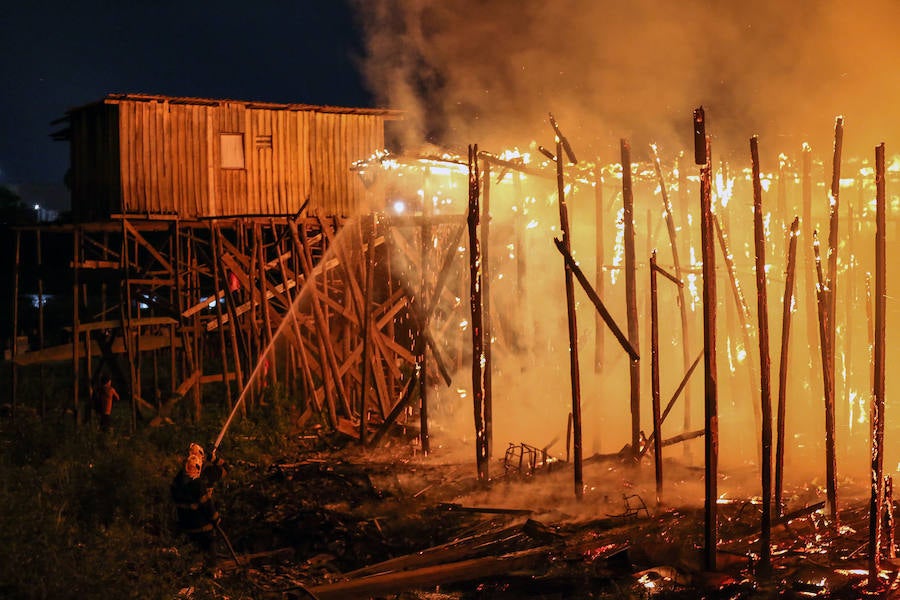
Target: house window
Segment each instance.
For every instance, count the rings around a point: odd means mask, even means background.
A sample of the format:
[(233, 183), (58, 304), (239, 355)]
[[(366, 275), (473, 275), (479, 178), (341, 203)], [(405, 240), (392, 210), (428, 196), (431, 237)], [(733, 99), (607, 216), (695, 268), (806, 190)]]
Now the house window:
[(245, 169), (244, 157), (243, 134), (239, 133), (220, 133), (221, 168), (226, 169)]

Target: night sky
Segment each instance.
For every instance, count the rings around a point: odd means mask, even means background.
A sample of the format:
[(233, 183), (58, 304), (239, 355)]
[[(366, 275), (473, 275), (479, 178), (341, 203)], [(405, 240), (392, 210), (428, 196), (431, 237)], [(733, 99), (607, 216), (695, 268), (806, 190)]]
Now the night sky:
[(30, 0), (6, 3), (0, 21), (0, 71), (4, 84), (0, 99), (0, 184), (61, 183), (68, 165), (68, 144), (50, 140), (50, 134), (61, 127), (50, 125), (70, 108), (97, 101), (109, 93), (136, 93), (351, 106), (372, 106), (372, 96), (364, 89), (358, 66), (364, 50), (351, 7), (343, 0), (170, 1)]

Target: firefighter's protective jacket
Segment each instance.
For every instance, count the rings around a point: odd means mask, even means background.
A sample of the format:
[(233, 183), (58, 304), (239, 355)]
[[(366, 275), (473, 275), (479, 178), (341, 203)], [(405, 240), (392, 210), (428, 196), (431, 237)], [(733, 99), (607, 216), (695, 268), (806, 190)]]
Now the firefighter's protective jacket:
[(224, 461), (219, 459), (214, 462), (204, 464), (199, 477), (191, 478), (185, 468), (181, 469), (174, 479), (171, 485), (171, 494), (176, 507), (179, 527), (186, 533), (195, 533), (211, 531), (220, 518), (213, 497), (213, 485), (226, 474)]

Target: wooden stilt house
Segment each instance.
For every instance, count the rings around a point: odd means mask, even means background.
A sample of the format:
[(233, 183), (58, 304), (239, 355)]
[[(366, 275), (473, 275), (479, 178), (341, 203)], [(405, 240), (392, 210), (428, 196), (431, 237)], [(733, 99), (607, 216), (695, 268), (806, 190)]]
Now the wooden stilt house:
[(111, 94), (99, 101), (70, 110), (64, 119), (69, 125), (55, 137), (70, 140), (72, 211), (76, 222), (105, 219), (112, 215), (176, 215), (182, 219), (247, 215), (283, 215), (296, 213), (308, 198), (310, 211), (331, 215), (353, 215), (364, 208), (363, 184), (348, 166), (384, 148), (384, 122), (400, 118), (398, 110), (367, 109), (130, 94)]

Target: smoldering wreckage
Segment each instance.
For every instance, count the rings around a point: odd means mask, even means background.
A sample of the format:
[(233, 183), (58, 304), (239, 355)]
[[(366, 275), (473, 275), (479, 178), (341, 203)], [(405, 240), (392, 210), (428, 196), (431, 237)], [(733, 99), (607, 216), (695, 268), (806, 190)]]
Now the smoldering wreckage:
[[(653, 146), (649, 164), (632, 163), (630, 143), (622, 139), (620, 165), (580, 163), (556, 119), (548, 117), (556, 148), (537, 147), (543, 159), (516, 152), (495, 155), (470, 146), (467, 161), (457, 156), (394, 156), (381, 152), (353, 165), (351, 186), (340, 178), (308, 184), (349, 197), (384, 198), (387, 208), (350, 220), (304, 201), (268, 215), (265, 176), (288, 165), (252, 157), (226, 138), (213, 159), (245, 171), (222, 171), (214, 181), (190, 169), (165, 175), (170, 187), (192, 186), (219, 193), (219, 216), (203, 218), (181, 205), (136, 209), (154, 183), (152, 146), (122, 149), (133, 165), (122, 185), (145, 191), (117, 196), (100, 222), (89, 208), (71, 227), (19, 229), (16, 239), (35, 231), (72, 236), (76, 248), (73, 341), (53, 347), (15, 354), (14, 371), (43, 361), (71, 360), (75, 374), (74, 414), (101, 366), (112, 370), (124, 354), (133, 429), (145, 412), (161, 425), (187, 406), (199, 419), (203, 386), (220, 385), (229, 413), (212, 450), (224, 449), (232, 420), (252, 417), (275, 387), (295, 404), (296, 444), (270, 465), (231, 459), (255, 484), (216, 489), (223, 515), (216, 578), (223, 598), (237, 581), (264, 598), (448, 597), (622, 598), (891, 597), (900, 589), (900, 565), (895, 558), (893, 482), (884, 469), (887, 178), (883, 143), (859, 171), (846, 240), (840, 236), (843, 119), (836, 119), (831, 182), (814, 183), (810, 148), (795, 163), (783, 157), (775, 174), (761, 173), (758, 138), (750, 140), (751, 168), (733, 176), (714, 163), (702, 108), (693, 111), (695, 176), (683, 155), (668, 169)], [(115, 105), (122, 129), (153, 121), (154, 109), (222, 111), (221, 120), (253, 125), (259, 157), (278, 147), (277, 125), (292, 117), (325, 134), (345, 131), (327, 119), (392, 118), (387, 112), (337, 111), (312, 107), (111, 95), (98, 109)], [(567, 381), (562, 420), (526, 432), (565, 431), (551, 441), (513, 441), (499, 458), (502, 396), (526, 375), (505, 363), (515, 354), (529, 354), (533, 369)], [(618, 444), (615, 427), (631, 436), (618, 450), (584, 456), (584, 423), (582, 389), (629, 417), (624, 427), (598, 425), (603, 445)], [(870, 478), (838, 477), (838, 434), (869, 448)], [(99, 319), (86, 318), (92, 272), (119, 269), (121, 297), (108, 304), (105, 287)], [(824, 421), (802, 454), (791, 457), (787, 414), (815, 412)], [(767, 297), (784, 273), (780, 362), (772, 374)], [(171, 392), (155, 404), (147, 400), (149, 351), (156, 386), (157, 353), (171, 358)], [(841, 401), (853, 389), (851, 375), (872, 385), (866, 420)], [(440, 418), (474, 409), (474, 432), (460, 436), (440, 430)], [(744, 444), (744, 460), (719, 467), (720, 429)], [(799, 226), (815, 222), (825, 203), (829, 246), (821, 257), (817, 232), (799, 243)], [(825, 477), (805, 482), (791, 476), (790, 465), (814, 460), (825, 465)], [(575, 260), (583, 230), (593, 231), (595, 281), (586, 276), (591, 260)], [(872, 358), (869, 373), (848, 368), (847, 358), (863, 339)], [(250, 215), (228, 211), (228, 196), (238, 189), (260, 212)], [(748, 272), (755, 279), (757, 323), (740, 286)], [(528, 336), (556, 334), (552, 312), (565, 317), (565, 339), (537, 342)], [(728, 225), (750, 214), (739, 187), (750, 184), (753, 230)], [(813, 336), (789, 335), (798, 305)], [(158, 130), (172, 148), (193, 143), (174, 128)], [(863, 246), (875, 247), (862, 299)], [(597, 325), (590, 345), (578, 338), (588, 317)], [(518, 330), (517, 325), (545, 321), (551, 334)], [(538, 255), (553, 257), (558, 280), (542, 270)], [(868, 336), (848, 336), (861, 313)], [(649, 262), (638, 262), (636, 240), (647, 243)], [(639, 351), (642, 329), (650, 321), (649, 350)], [(550, 303), (537, 307), (542, 286), (553, 287)], [(90, 144), (73, 129), (67, 134), (76, 149)], [(640, 389), (649, 362), (650, 400)], [(641, 208), (647, 208), (646, 229), (636, 230)], [(667, 245), (672, 257), (658, 260), (656, 248)], [(774, 185), (778, 206), (763, 206)], [(513, 440), (527, 435), (512, 419)], [(659, 274), (674, 286), (660, 291)], [(593, 362), (578, 352), (593, 347)], [(586, 226), (585, 205), (596, 219)]]

